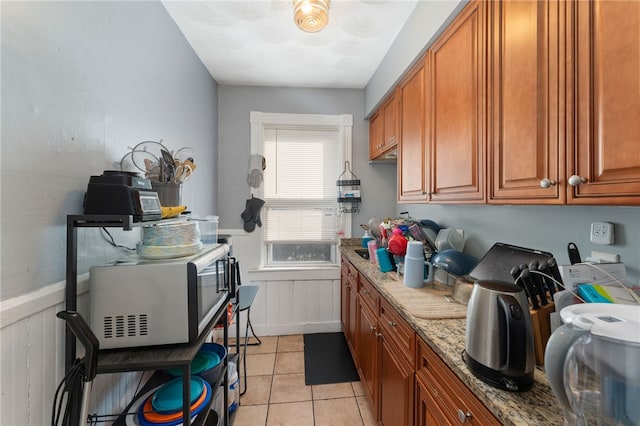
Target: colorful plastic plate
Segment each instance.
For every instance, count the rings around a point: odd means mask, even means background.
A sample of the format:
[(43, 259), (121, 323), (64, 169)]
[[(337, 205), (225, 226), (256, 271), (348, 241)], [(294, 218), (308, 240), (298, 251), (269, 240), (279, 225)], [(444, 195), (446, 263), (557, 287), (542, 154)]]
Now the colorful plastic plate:
[[(178, 426), (182, 425), (182, 411), (180, 411), (180, 418), (177, 420), (159, 423), (149, 421), (145, 419), (144, 412), (144, 406), (147, 399), (153, 395), (154, 391), (147, 393), (145, 397), (138, 399), (138, 401), (143, 400), (139, 407), (136, 416), (127, 416), (135, 419), (133, 424), (127, 422), (127, 426)], [(195, 420), (203, 409), (208, 406), (213, 396), (213, 392), (209, 384), (205, 382), (206, 394), (204, 402), (197, 408), (191, 412), (191, 423)]]
[[(177, 378), (168, 382), (155, 393), (152, 398), (152, 406), (155, 411), (165, 413), (179, 411), (183, 409), (183, 385), (182, 378)], [(190, 391), (191, 399), (190, 404), (193, 404), (201, 395), (204, 390), (205, 386), (204, 380), (196, 376), (192, 376), (190, 383)]]
[[(191, 364), (191, 374), (199, 374), (217, 365), (220, 361), (219, 355), (213, 352), (209, 352), (201, 351), (196, 355)], [(173, 376), (178, 377), (182, 377), (182, 369), (177, 368), (167, 370), (167, 372)]]
[[(183, 416), (183, 411), (177, 411), (173, 413), (169, 413), (165, 414), (154, 411), (151, 402), (152, 397), (148, 397), (143, 406), (143, 411), (144, 419), (150, 422), (163, 424), (177, 420), (181, 420)], [(209, 393), (209, 388), (206, 386), (200, 397), (190, 408), (190, 413), (195, 413), (204, 403)]]

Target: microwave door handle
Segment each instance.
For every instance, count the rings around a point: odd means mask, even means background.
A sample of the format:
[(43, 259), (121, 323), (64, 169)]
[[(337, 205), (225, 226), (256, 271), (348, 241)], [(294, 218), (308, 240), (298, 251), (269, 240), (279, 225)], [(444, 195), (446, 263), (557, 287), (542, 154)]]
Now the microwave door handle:
[(220, 259), (216, 261), (216, 292), (220, 292), (222, 290), (220, 284), (221, 280), (220, 273), (220, 265), (221, 263), (223, 267), (222, 269), (223, 275), (222, 279), (224, 279), (224, 275), (226, 275), (226, 269), (224, 263), (225, 259)]

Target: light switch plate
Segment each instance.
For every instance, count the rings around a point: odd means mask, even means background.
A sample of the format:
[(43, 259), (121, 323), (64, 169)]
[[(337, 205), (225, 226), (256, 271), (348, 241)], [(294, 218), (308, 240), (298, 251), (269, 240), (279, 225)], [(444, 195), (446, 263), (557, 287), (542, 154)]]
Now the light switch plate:
[(614, 235), (613, 224), (606, 222), (595, 222), (591, 224), (590, 240), (592, 243), (599, 244), (608, 245), (613, 244), (614, 239)]

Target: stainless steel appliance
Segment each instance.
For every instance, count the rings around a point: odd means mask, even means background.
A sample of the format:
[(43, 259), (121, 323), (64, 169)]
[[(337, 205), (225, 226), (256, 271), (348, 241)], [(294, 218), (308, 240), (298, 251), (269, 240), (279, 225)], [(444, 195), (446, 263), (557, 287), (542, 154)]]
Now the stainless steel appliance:
[(526, 296), (523, 290), (514, 284), (500, 281), (477, 281), (474, 286), (469, 300), (466, 323), (466, 345), (464, 359), (470, 371), (481, 380), (495, 387), (510, 391), (524, 391), (530, 389), (533, 383), (535, 363), (534, 345), (530, 313)]
[(201, 252), (193, 256), (166, 260), (149, 260), (134, 256), (90, 269), (90, 284), (89, 301), (91, 329), (98, 338), (102, 349), (185, 343), (193, 342), (208, 324), (217, 310), (229, 301), (235, 294), (235, 287), (239, 274), (238, 264), (234, 258), (228, 256), (229, 244), (207, 244)]

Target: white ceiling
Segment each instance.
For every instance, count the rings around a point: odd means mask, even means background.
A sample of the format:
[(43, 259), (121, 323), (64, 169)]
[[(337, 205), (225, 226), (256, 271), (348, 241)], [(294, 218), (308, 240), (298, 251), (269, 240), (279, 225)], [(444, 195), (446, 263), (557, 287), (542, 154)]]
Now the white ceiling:
[(341, 88), (364, 88), (413, 10), (418, 0), (331, 0), (328, 27), (317, 33), (306, 33), (298, 29), (293, 20), (293, 0), (240, 0), (230, 1), (216, 0), (182, 1), (164, 0), (163, 4), (213, 77), (219, 84), (296, 87)]

